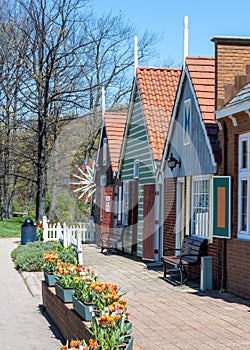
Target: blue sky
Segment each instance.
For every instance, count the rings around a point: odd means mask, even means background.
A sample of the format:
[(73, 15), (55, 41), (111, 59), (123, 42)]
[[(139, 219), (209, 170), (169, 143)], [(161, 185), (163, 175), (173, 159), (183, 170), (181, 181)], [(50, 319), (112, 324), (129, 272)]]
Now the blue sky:
[(173, 60), (175, 64), (181, 64), (183, 59), (183, 25), (184, 17), (188, 15), (189, 27), (189, 50), (188, 52), (190, 56), (214, 56), (214, 45), (211, 39), (215, 36), (242, 36), (250, 37), (250, 22), (249, 18), (250, 8), (250, 4), (249, 0), (239, 0), (235, 1), (215, 0), (206, 1), (192, 0), (188, 1), (178, 0), (156, 0), (152, 1), (148, 0), (93, 0), (93, 8), (97, 15), (112, 12), (113, 15), (118, 14), (120, 10), (124, 15), (136, 27), (138, 38), (144, 31), (155, 32), (162, 35), (163, 39), (157, 47), (159, 51), (159, 57), (152, 62), (148, 62), (148, 65), (161, 66), (162, 63)]

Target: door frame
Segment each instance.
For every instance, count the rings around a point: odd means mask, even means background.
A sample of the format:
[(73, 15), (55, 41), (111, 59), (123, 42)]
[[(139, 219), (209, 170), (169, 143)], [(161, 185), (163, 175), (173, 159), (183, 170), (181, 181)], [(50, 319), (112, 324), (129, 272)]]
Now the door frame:
[(177, 177), (177, 181), (176, 202), (176, 231), (175, 248), (180, 250), (184, 236), (184, 223), (185, 211), (184, 198), (185, 182), (185, 178), (183, 177), (179, 177), (178, 179)]
[[(142, 248), (142, 259), (154, 261), (155, 257), (155, 198), (156, 184), (144, 184), (143, 187), (143, 225)], [(146, 192), (147, 196), (144, 196)]]

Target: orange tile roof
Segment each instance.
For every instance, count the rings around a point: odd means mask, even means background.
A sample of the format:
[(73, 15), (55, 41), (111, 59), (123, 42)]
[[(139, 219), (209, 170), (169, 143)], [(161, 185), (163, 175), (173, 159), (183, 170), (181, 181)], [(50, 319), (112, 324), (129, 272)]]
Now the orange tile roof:
[(215, 122), (214, 112), (215, 108), (215, 59), (212, 57), (206, 57), (199, 56), (195, 57), (186, 57), (186, 63), (191, 79), (197, 98), (200, 109), (202, 116), (204, 122)]
[(109, 151), (111, 160), (112, 170), (114, 171), (118, 171), (118, 166), (120, 158), (121, 149), (124, 133), (125, 126), (126, 124), (127, 114), (125, 113), (105, 112), (104, 115), (104, 119), (106, 131), (108, 142)]
[(161, 160), (167, 135), (171, 115), (181, 72), (181, 68), (162, 68), (142, 67), (138, 67), (136, 71), (136, 76), (142, 104), (149, 142), (151, 149), (153, 160)]
[(217, 141), (218, 130), (218, 126), (216, 122), (214, 113), (215, 109), (215, 59), (212, 57), (206, 57), (199, 56), (195, 57), (186, 57), (186, 63), (199, 105), (202, 117), (211, 146), (216, 162), (221, 162), (221, 152), (220, 147)]

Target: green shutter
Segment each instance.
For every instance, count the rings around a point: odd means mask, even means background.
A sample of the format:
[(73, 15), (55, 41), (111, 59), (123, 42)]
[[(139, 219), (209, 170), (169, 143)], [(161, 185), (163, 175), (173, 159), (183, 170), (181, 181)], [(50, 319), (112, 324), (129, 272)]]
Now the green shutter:
[(231, 236), (231, 176), (214, 176), (213, 179), (213, 236), (220, 238), (230, 238)]

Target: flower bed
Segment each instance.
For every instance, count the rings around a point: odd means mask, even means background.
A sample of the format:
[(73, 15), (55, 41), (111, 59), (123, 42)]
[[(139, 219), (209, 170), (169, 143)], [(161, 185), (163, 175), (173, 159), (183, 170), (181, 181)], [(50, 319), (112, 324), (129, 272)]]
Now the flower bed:
[(133, 340), (131, 340), (132, 326), (127, 318), (125, 300), (121, 303), (115, 302), (117, 303), (112, 304), (103, 312), (97, 316), (95, 312), (90, 322), (83, 321), (81, 317), (75, 312), (71, 303), (65, 303), (59, 298), (56, 295), (54, 287), (48, 287), (44, 281), (42, 285), (43, 304), (46, 311), (57, 327), (65, 339), (81, 339), (81, 344), (84, 344), (85, 349), (92, 349), (91, 346), (95, 343), (95, 349), (100, 350), (108, 349), (109, 350), (117, 349), (124, 345), (126, 350), (131, 348), (133, 344)]
[[(88, 302), (94, 305), (89, 311), (88, 318), (92, 323), (88, 326), (89, 336), (82, 339), (78, 344), (83, 350), (96, 349), (100, 349), (114, 350), (119, 348), (132, 349), (133, 338), (131, 334), (132, 328), (131, 324), (128, 320), (129, 314), (127, 310), (127, 304), (117, 285), (106, 282), (99, 281), (95, 272), (88, 267), (57, 261), (57, 256), (53, 256), (46, 260), (52, 260), (53, 265), (57, 262), (56, 268), (53, 266), (57, 278), (56, 287), (60, 286), (65, 289), (68, 288), (74, 289), (74, 299), (75, 311), (79, 313), (80, 308), (76, 307), (78, 299), (81, 303), (81, 310), (84, 303)], [(62, 349), (73, 349), (77, 347), (67, 347), (71, 345), (68, 343)], [(65, 339), (74, 339), (72, 337)], [(69, 301), (74, 302), (73, 299)], [(59, 296), (62, 300), (64, 299)]]

